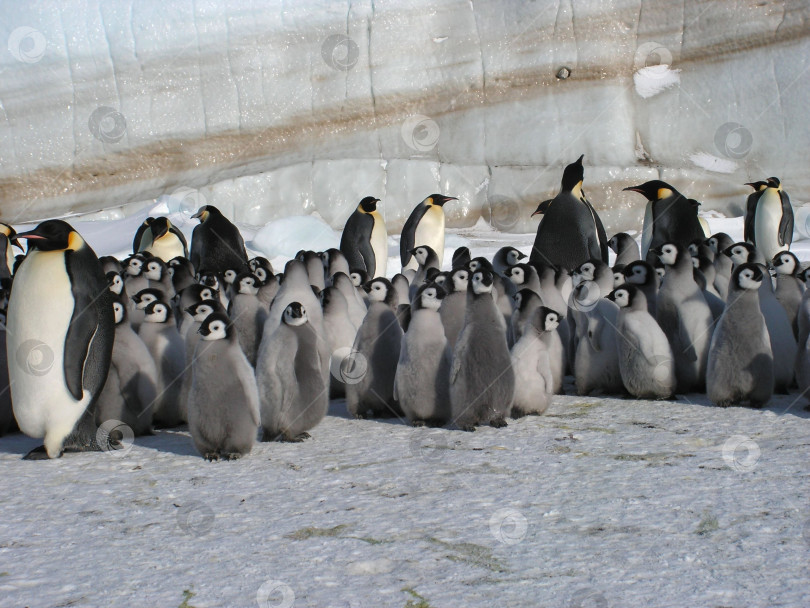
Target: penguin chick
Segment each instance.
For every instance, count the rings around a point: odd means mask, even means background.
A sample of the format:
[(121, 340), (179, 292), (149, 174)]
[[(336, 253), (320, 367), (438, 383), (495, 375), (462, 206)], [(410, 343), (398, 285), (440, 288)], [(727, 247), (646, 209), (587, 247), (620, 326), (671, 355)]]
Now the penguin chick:
[(186, 371), (183, 375), (180, 400), (182, 410), (187, 411), (188, 395), (191, 387), (194, 350), (199, 339), (200, 335), (198, 331), (205, 319), (214, 312), (225, 314), (225, 310), (218, 299), (207, 299), (193, 304), (184, 311), (185, 315), (191, 318), (184, 326), (185, 336), (181, 332), (184, 342), (185, 355), (184, 362)]
[(417, 272), (410, 284), (409, 293), (409, 299), (413, 300), (418, 289), (427, 281), (429, 269), (435, 269), (440, 270), (440, 263), (439, 258), (435, 250), (428, 246), (420, 245), (409, 252), (416, 260), (418, 264)]
[(263, 441), (301, 441), (309, 437), (307, 432), (320, 423), (327, 413), (329, 394), (328, 380), (323, 370), (319, 342), (323, 341), (310, 323), (307, 310), (300, 302), (292, 302), (284, 309), (282, 321), (271, 335), (262, 341), (257, 363), (257, 372)]
[(533, 265), (521, 263), (505, 269), (504, 274), (507, 279), (516, 287), (515, 291), (524, 289), (528, 289), (534, 292), (539, 296), (541, 292), (541, 284), (539, 276)]
[(179, 293), (188, 286), (195, 284), (194, 276), (195, 272), (190, 260), (182, 256), (178, 256), (170, 260), (167, 264), (167, 271), (171, 278), (173, 289), (175, 294)]
[(468, 286), (464, 326), (454, 347), (450, 376), (450, 396), (452, 419), (461, 430), (472, 431), (476, 426), (488, 424), (495, 427), (506, 427), (506, 418), (510, 415), (515, 389), (515, 376), (507, 343), (503, 318), (493, 299), (493, 273), (486, 268), (473, 272)]
[(175, 294), (173, 283), (167, 269), (166, 263), (161, 259), (157, 257), (152, 257), (146, 261), (143, 271), (143, 276), (147, 278), (149, 282), (149, 287), (161, 289), (163, 291), (166, 301), (170, 300)]
[(345, 384), (341, 381), (339, 373), (334, 373), (335, 366), (339, 366), (345, 356), (350, 354), (353, 346), (357, 331), (357, 327), (353, 324), (349, 315), (348, 303), (342, 292), (337, 287), (331, 286), (321, 292), (320, 299), (323, 310), (325, 337), (331, 356), (330, 367), (333, 371), (330, 380), (330, 397), (337, 398), (345, 396)]
[(642, 260), (638, 260), (627, 265), (623, 270), (624, 275), (627, 283), (637, 286), (643, 293), (647, 304), (647, 309), (651, 316), (656, 317), (656, 303), (659, 285), (657, 273), (652, 265)]
[(367, 311), (367, 306), (363, 300), (359, 295), (349, 276), (341, 272), (337, 272), (333, 277), (333, 285), (343, 294), (346, 299), (349, 311), (349, 316), (354, 326), (359, 328), (362, 324)]
[(608, 242), (608, 246), (613, 250), (616, 255), (616, 259), (613, 265), (626, 265), (634, 261), (641, 259), (639, 247), (635, 240), (626, 233), (622, 232), (614, 235)]
[(504, 273), (506, 269), (516, 265), (528, 256), (512, 246), (506, 246), (498, 250), (493, 258), (492, 262), (493, 268), (498, 275), (505, 276)]
[(394, 398), (399, 404), (408, 420), (415, 426), (442, 426), (449, 420), (451, 412), (448, 381), (451, 355), (438, 312), (446, 292), (436, 284), (426, 284), (421, 287), (414, 298), (412, 315), (407, 331), (402, 339), (394, 386)]
[(774, 384), (774, 361), (765, 320), (758, 303), (760, 285), (766, 278), (759, 265), (744, 263), (735, 268), (731, 279), (728, 303), (713, 336), (708, 358), (707, 393), (710, 400), (721, 407), (747, 402), (753, 407), (760, 407), (770, 400)]
[(626, 278), (624, 275), (623, 271), (626, 266), (619, 264), (612, 267), (613, 277), (613, 286), (614, 290), (626, 282)]
[(466, 247), (461, 246), (455, 250), (452, 257), (451, 268), (453, 271), (459, 268), (466, 268), (471, 259), (470, 250)]
[(344, 254), (339, 249), (331, 248), (320, 254), (324, 269), (324, 273), (326, 280), (326, 286), (332, 286), (331, 280), (334, 274), (338, 272), (342, 272), (346, 274), (350, 274), (350, 266)]
[(256, 277), (252, 274), (248, 272), (239, 275), (234, 281), (235, 292), (230, 302), (228, 314), (231, 319), (235, 329), (239, 344), (251, 366), (255, 366), (257, 354), (265, 320), (268, 315), (268, 310), (258, 298), (259, 288)]
[(727, 300), (729, 282), (733, 264), (729, 257), (722, 252), (735, 243), (728, 234), (720, 232), (713, 235), (705, 241), (714, 254), (714, 263), (716, 274), (714, 285), (723, 300)]
[(448, 294), (443, 298), (439, 311), (446, 338), (451, 352), (455, 346), (459, 334), (463, 328), (466, 303), (469, 272), (465, 267), (459, 267), (452, 271), (447, 287)]
[(188, 416), (189, 430), (196, 449), (207, 460), (235, 460), (251, 451), (259, 424), (259, 401), (255, 377), (252, 369), (238, 343), (235, 330), (227, 316), (221, 313), (213, 313), (207, 317), (199, 329), (200, 338), (195, 349), (191, 385), (188, 402)]
[(618, 350), (619, 367), (624, 388), (632, 395), (641, 399), (667, 399), (673, 396), (676, 385), (674, 359), (668, 339), (656, 321), (649, 313), (644, 292), (635, 285), (623, 285), (614, 291), (607, 297), (619, 306), (618, 327)]
[(776, 272), (776, 281), (775, 296), (785, 310), (795, 335), (798, 339), (798, 314), (805, 288), (804, 282), (799, 278), (801, 271), (798, 258), (791, 252), (782, 252), (773, 257), (772, 265)]
[[(515, 395), (511, 413), (513, 419), (532, 414), (540, 415), (545, 412), (556, 389), (552, 368), (552, 357), (556, 360), (557, 365), (561, 365), (563, 352), (561, 342), (556, 331), (559, 324), (559, 315), (554, 311), (541, 305), (534, 310), (525, 334), (520, 338), (511, 350), (511, 360), (515, 375)], [(557, 335), (553, 352), (542, 338), (546, 333)]]
[[(532, 320), (535, 310), (544, 304), (542, 299), (537, 293), (530, 289), (524, 288), (517, 292), (513, 297), (515, 304), (515, 309), (511, 317), (510, 324), (508, 330), (507, 337), (510, 348), (519, 341), (527, 330), (527, 326)], [(557, 315), (557, 323), (559, 326), (559, 315)]]

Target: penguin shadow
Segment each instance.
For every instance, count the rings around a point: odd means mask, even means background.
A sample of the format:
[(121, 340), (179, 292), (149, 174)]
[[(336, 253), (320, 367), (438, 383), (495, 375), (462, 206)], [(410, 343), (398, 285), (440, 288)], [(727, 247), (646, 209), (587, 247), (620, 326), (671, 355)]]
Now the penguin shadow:
[(161, 452), (171, 453), (182, 456), (189, 456), (200, 457), (193, 443), (192, 439), (186, 426), (162, 429), (155, 429), (151, 435), (143, 435), (135, 438), (134, 443), (135, 447), (145, 448)]
[(27, 454), (32, 450), (42, 445), (42, 439), (35, 439), (18, 432), (0, 437), (0, 453), (7, 454), (17, 455), (21, 458)]
[(366, 420), (370, 422), (377, 422), (405, 426), (409, 426), (407, 419), (392, 415), (392, 417), (377, 417), (365, 419), (359, 419), (348, 412), (347, 406), (345, 398), (330, 398), (327, 414), (328, 416), (350, 420)]

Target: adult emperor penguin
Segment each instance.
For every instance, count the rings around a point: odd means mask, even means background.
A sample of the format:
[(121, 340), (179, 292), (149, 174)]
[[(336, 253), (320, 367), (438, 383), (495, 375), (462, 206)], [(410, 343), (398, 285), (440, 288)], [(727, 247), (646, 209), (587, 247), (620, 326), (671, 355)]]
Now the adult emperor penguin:
[(146, 218), (138, 228), (133, 239), (132, 250), (133, 254), (140, 252), (148, 245), (148, 241), (144, 243), (144, 236), (147, 235), (150, 224), (155, 218), (150, 216)]
[(377, 209), (377, 205), (380, 199), (370, 196), (362, 199), (355, 210), (346, 222), (341, 237), (340, 248), (350, 267), (364, 269), (371, 278), (385, 276), (388, 257), (387, 231), (383, 218)]
[(758, 302), (760, 285), (765, 280), (771, 280), (757, 264), (745, 263), (736, 267), (731, 278), (728, 303), (713, 336), (708, 358), (707, 393), (710, 400), (723, 408), (746, 401), (753, 407), (760, 407), (770, 400), (774, 385), (774, 360), (767, 328)]
[(582, 190), (584, 171), (582, 163), (583, 155), (579, 159), (565, 168), (561, 183), (561, 191), (555, 198), (540, 205), (533, 215), (541, 213), (543, 217), (538, 228), (530, 260), (536, 267), (540, 264), (558, 266), (570, 271), (586, 260), (593, 258), (608, 262), (608, 240), (601, 220)]
[(11, 277), (14, 267), (15, 256), (11, 245), (17, 244), (16, 237), (16, 231), (12, 226), (0, 222), (0, 279)]
[(404, 226), (401, 234), (400, 247), (400, 257), (403, 270), (416, 269), (417, 264), (413, 257), (413, 250), (420, 246), (427, 246), (433, 249), (437, 255), (440, 269), (443, 264), (445, 237), (445, 217), (443, 205), (452, 200), (459, 200), (455, 197), (450, 197), (440, 194), (432, 194), (426, 198), (414, 208)]
[(402, 339), (394, 386), (394, 397), (413, 426), (443, 426), (449, 419), (451, 414), (448, 381), (450, 368), (451, 354), (438, 311), (446, 292), (436, 284), (425, 284), (420, 288), (413, 301), (411, 319), (407, 331)]
[(757, 203), (763, 192), (768, 186), (768, 181), (757, 181), (744, 184), (751, 187), (755, 190), (747, 197), (745, 214), (744, 219), (744, 235), (743, 240), (750, 243), (755, 244), (754, 226), (756, 213)]
[(698, 216), (696, 202), (685, 197), (672, 186), (660, 180), (652, 180), (638, 186), (627, 187), (623, 190), (641, 193), (647, 200), (642, 231), (641, 250), (641, 257), (650, 262), (654, 259), (650, 254), (650, 249), (657, 249), (665, 243), (673, 243), (686, 248), (696, 238), (706, 238)]
[(768, 261), (781, 251), (789, 250), (792, 242), (794, 221), (793, 211), (788, 194), (784, 191), (778, 178), (771, 176), (768, 180), (768, 185), (762, 192), (756, 204), (754, 222), (753, 243), (763, 254)]
[(300, 302), (292, 302), (284, 309), (282, 321), (272, 335), (263, 340), (257, 363), (257, 379), (259, 390), (261, 425), (263, 429), (263, 441), (301, 441), (309, 437), (307, 432), (321, 422), (327, 413), (329, 396), (329, 383), (323, 369), (319, 351), (321, 339), (308, 321), (308, 311)]
[(631, 236), (623, 232), (614, 235), (609, 241), (608, 246), (613, 250), (616, 255), (614, 266), (619, 264), (626, 265), (632, 262), (640, 259), (640, 253), (638, 244)]
[(146, 251), (167, 263), (177, 256), (188, 257), (188, 249), (185, 237), (181, 231), (171, 223), (167, 217), (157, 217), (149, 224), (148, 229), (142, 238), (140, 251)]
[(498, 309), (492, 296), (493, 286), (493, 273), (487, 269), (473, 271), (468, 286), (464, 327), (459, 336), (454, 349), (450, 374), (450, 397), (452, 420), (461, 430), (474, 431), (476, 426), (488, 424), (496, 428), (506, 426), (506, 419), (510, 414), (515, 392), (515, 376), (506, 339), (503, 316)]
[(201, 338), (195, 347), (191, 387), (189, 392), (188, 413), (189, 430), (196, 448), (204, 458), (210, 461), (219, 460), (234, 460), (250, 452), (255, 441), (259, 420), (259, 402), (256, 381), (251, 367), (238, 344), (233, 326), (227, 316), (220, 313), (213, 313), (203, 323), (199, 330)]
[(618, 350), (619, 368), (624, 386), (631, 395), (641, 399), (667, 399), (673, 396), (676, 386), (674, 359), (669, 341), (655, 319), (649, 312), (644, 292), (635, 285), (628, 284), (615, 289), (608, 297), (619, 306), (618, 329)]
[(100, 426), (111, 420), (120, 421), (129, 426), (135, 436), (151, 433), (153, 412), (153, 406), (157, 397), (157, 369), (151, 354), (142, 340), (133, 330), (127, 320), (127, 303), (121, 298), (116, 298), (112, 305), (115, 319), (115, 336), (109, 373), (97, 404), (96, 423)]
[(525, 333), (511, 349), (512, 366), (515, 373), (515, 396), (511, 413), (512, 417), (517, 418), (531, 414), (541, 415), (546, 411), (556, 388), (552, 370), (551, 356), (555, 356), (562, 360), (562, 345), (560, 341), (558, 351), (552, 355), (546, 343), (540, 338), (547, 333), (555, 333), (559, 323), (559, 316), (555, 311), (540, 305), (534, 311)]
[(47, 220), (33, 230), (15, 235), (28, 241), (28, 253), (17, 271), (8, 307), (6, 340), (8, 353), (13, 353), (9, 362), (10, 387), (14, 414), (21, 431), (30, 436), (44, 439), (44, 445), (27, 454), (27, 458), (57, 458), (66, 450), (96, 449), (95, 405), (106, 379), (110, 364), (115, 330), (111, 293), (96, 254), (69, 224), (60, 220)]
[(197, 272), (201, 274), (208, 273), (223, 273), (228, 269), (236, 269), (239, 273), (249, 271), (248, 260), (243, 239), (237, 227), (233, 224), (215, 207), (211, 205), (204, 205), (191, 217), (200, 220), (200, 224), (194, 228), (192, 235), (191, 252), (191, 262)]

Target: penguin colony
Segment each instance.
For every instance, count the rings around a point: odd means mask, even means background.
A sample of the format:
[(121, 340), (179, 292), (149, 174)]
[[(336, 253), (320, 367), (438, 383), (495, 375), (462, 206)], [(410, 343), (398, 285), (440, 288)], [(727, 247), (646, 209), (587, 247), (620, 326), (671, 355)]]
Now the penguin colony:
[[(98, 432), (124, 424), (136, 436), (187, 423), (195, 448), (208, 460), (233, 460), (249, 452), (256, 440), (302, 442), (327, 414), (330, 398), (345, 397), (348, 411), (357, 418), (404, 417), (415, 426), (452, 426), (469, 432), (482, 425), (504, 427), (510, 418), (543, 414), (570, 374), (577, 393), (667, 399), (684, 392), (705, 392), (716, 405), (764, 406), (775, 392), (810, 389), (810, 274), (790, 251), (793, 219), (789, 198), (777, 177), (752, 183), (744, 220), (745, 242), (735, 243), (724, 233), (708, 235), (698, 216), (699, 204), (658, 179), (628, 189), (647, 198), (640, 246), (624, 232), (608, 240), (600, 218), (583, 191), (583, 157), (565, 167), (559, 195), (540, 204), (534, 214), (542, 216), (530, 256), (506, 246), (490, 260), (460, 247), (444, 271), (444, 205), (457, 199), (435, 193), (417, 205), (406, 222), (400, 242), (401, 272), (387, 279), (387, 231), (375, 197), (365, 197), (346, 222), (339, 249), (300, 252), (278, 273), (266, 258), (248, 258), (239, 230), (212, 205), (199, 209), (189, 249), (182, 233), (166, 218), (148, 218), (133, 237), (133, 252), (126, 260), (98, 256), (68, 223), (50, 219), (24, 234), (0, 223), (0, 301), (7, 387), (0, 399), (0, 434), (19, 430), (44, 442), (25, 458), (57, 458), (64, 452), (116, 448), (122, 437)], [(608, 249), (616, 252), (615, 266), (608, 267)], [(26, 255), (12, 255), (26, 241)]]

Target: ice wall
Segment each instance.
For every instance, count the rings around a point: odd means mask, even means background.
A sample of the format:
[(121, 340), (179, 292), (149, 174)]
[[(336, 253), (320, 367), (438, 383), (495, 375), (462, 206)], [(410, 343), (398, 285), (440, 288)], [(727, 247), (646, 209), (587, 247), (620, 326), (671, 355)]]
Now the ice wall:
[(450, 227), (472, 225), (482, 216), (504, 231), (532, 231), (537, 223), (528, 217), (536, 204), (557, 192), (562, 166), (585, 153), (586, 190), (611, 230), (638, 226), (644, 203), (637, 194), (620, 192), (621, 187), (660, 176), (708, 207), (739, 213), (747, 190), (741, 183), (777, 174), (797, 199), (810, 187), (810, 168), (803, 153), (810, 142), (806, 105), (810, 95), (809, 2), (599, 0), (556, 2), (514, 0), (290, 1), (101, 2), (0, 3), (0, 117), (0, 215), (9, 222), (130, 205), (129, 210), (169, 193), (180, 207), (210, 202), (243, 223), (260, 224), (277, 217), (315, 212), (338, 228), (364, 194), (380, 196), (390, 229), (399, 229), (414, 203), (439, 190), (461, 198), (447, 209)]

